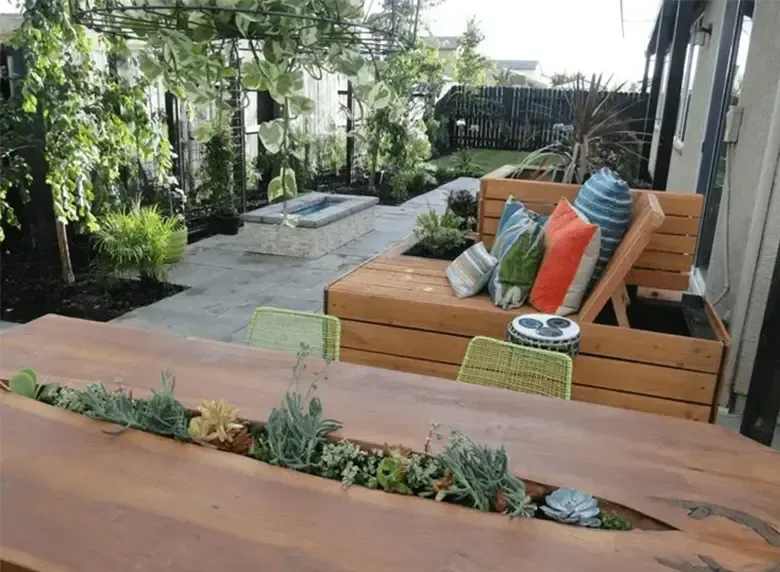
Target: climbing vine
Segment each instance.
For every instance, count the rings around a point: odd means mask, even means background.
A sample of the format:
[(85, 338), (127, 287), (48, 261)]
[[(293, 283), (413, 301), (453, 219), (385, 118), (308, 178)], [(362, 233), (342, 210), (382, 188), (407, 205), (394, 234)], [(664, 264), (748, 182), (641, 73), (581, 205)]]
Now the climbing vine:
[[(305, 76), (320, 80), (324, 73), (340, 73), (350, 78), (360, 110), (388, 107), (396, 96), (380, 78), (385, 65), (366, 45), (367, 37), (358, 27), (371, 22), (373, 34), (379, 34), (389, 19), (386, 13), (367, 14), (361, 5), (348, 0), (221, 0), (216, 7), (172, 6), (162, 11), (145, 10), (143, 0), (130, 0), (144, 16), (139, 19), (121, 20), (134, 35), (145, 42), (149, 48), (141, 57), (141, 67), (149, 81), (161, 80), (197, 112), (210, 109), (215, 118), (197, 129), (196, 137), (204, 143), (221, 131), (233, 112), (230, 89), (238, 85), (244, 89), (267, 91), (280, 108), (282, 116), (259, 125), (259, 136), (266, 152), (277, 166), (267, 188), (269, 200), (295, 197), (298, 191), (298, 182), (290, 160), (301, 146), (293, 126), (298, 120), (314, 113), (315, 102), (304, 94)], [(240, 58), (233, 57), (240, 50)]]
[[(133, 59), (123, 40), (103, 37), (90, 38), (85, 28), (73, 22), (68, 3), (63, 0), (28, 0), (23, 6), (22, 24), (13, 37), (14, 46), (23, 50), (26, 71), (21, 80), (21, 108), (24, 113), (41, 121), (43, 157), (46, 165), (46, 182), (51, 191), (64, 277), (69, 283), (74, 281), (67, 242), (66, 224), (77, 223), (92, 232), (98, 227), (93, 208), (97, 194), (110, 204), (118, 204), (120, 177), (137, 179), (142, 163), (157, 160), (156, 178), (162, 183), (168, 175), (171, 161), (167, 139), (161, 136), (158, 123), (151, 119), (145, 100), (145, 83), (134, 82), (98, 67), (95, 56), (101, 52), (111, 59)], [(0, 176), (0, 194), (28, 179), (29, 166), (19, 154), (15, 154)], [(1, 203), (5, 220), (17, 223), (6, 202)]]

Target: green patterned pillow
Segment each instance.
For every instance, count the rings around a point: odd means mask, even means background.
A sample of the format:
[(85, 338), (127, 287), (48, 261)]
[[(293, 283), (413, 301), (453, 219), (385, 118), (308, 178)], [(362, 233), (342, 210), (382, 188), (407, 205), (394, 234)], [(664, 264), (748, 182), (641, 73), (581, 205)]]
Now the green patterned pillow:
[(497, 263), (497, 259), (488, 252), (483, 243), (478, 242), (458, 256), (446, 270), (447, 277), (455, 293), (456, 297), (461, 298), (472, 296), (480, 292), (486, 285)]

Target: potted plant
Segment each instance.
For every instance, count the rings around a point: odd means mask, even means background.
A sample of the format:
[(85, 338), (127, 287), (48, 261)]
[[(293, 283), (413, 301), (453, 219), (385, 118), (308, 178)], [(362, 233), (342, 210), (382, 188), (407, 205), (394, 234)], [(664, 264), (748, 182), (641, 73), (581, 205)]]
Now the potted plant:
[(240, 227), (240, 220), (235, 201), (234, 177), (235, 151), (229, 126), (225, 125), (220, 125), (214, 128), (213, 134), (206, 144), (206, 151), (199, 194), (209, 198), (214, 209), (213, 221), (217, 234), (236, 235)]

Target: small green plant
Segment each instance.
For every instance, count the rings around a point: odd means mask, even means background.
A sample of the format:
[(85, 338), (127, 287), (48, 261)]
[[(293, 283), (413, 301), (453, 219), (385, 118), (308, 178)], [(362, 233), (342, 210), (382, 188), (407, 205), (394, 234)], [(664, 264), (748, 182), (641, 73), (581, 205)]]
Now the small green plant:
[(315, 394), (319, 378), (328, 379), (323, 373), (317, 373), (305, 394), (301, 394), (298, 389), (302, 372), (305, 368), (304, 360), (310, 351), (307, 347), (302, 346), (293, 369), (293, 385), (284, 395), (281, 406), (272, 410), (264, 427), (264, 432), (259, 433), (257, 442), (250, 451), (250, 455), (265, 461), (305, 472), (313, 472), (318, 462), (318, 455), (328, 435), (340, 429), (342, 425), (334, 420), (324, 419), (321, 401)]
[(629, 521), (618, 516), (614, 512), (610, 512), (603, 510), (599, 514), (599, 519), (601, 522), (601, 528), (603, 529), (623, 531), (628, 531), (632, 529), (632, 527)]
[(514, 517), (533, 517), (536, 507), (527, 495), (525, 483), (510, 472), (508, 457), (503, 447), (497, 448), (477, 444), (458, 431), (453, 431), (444, 451), (439, 458), (445, 474), (434, 486), (436, 500), (440, 501), (450, 497), (457, 502), (462, 502), (480, 510), (504, 513)]
[(150, 400), (140, 400), (133, 398), (132, 394), (120, 387), (117, 391), (108, 392), (102, 384), (98, 384), (90, 391), (83, 391), (80, 396), (87, 416), (121, 425), (120, 431), (107, 431), (111, 433), (122, 433), (127, 429), (132, 428), (185, 441), (191, 440), (188, 434), (189, 415), (186, 410), (174, 397), (175, 379), (170, 372), (161, 372), (162, 389), (154, 392)]
[(410, 191), (415, 192), (423, 191), (427, 187), (437, 185), (437, 180), (430, 167), (425, 164), (417, 167), (410, 172), (408, 176), (408, 187)]
[(312, 148), (312, 153), (315, 169), (318, 174), (340, 174), (346, 165), (346, 134), (343, 130), (339, 130), (335, 125), (332, 125), (329, 131), (324, 134), (313, 137)]
[(467, 237), (467, 233), (463, 228), (463, 219), (449, 212), (442, 215), (437, 214), (434, 210), (430, 210), (418, 216), (416, 226), (414, 230), (415, 235), (418, 239), (420, 247), (433, 255), (440, 255), (465, 244)]
[(366, 451), (356, 444), (346, 440), (335, 442), (325, 442), (322, 447), (315, 473), (326, 478), (339, 479), (345, 488), (354, 484), (362, 486), (368, 486), (371, 480), (375, 478), (378, 466), (384, 454), (382, 450)]
[(172, 256), (171, 243), (175, 231), (180, 228), (181, 222), (177, 217), (168, 217), (161, 214), (156, 206), (142, 207), (136, 201), (131, 208), (110, 213), (101, 218), (100, 227), (94, 234), (97, 254), (95, 268), (98, 274), (109, 283), (114, 283), (120, 279), (137, 275), (143, 280), (154, 282), (161, 282), (168, 279), (172, 266), (180, 260), (176, 256)]
[(412, 490), (409, 486), (406, 479), (407, 475), (409, 462), (407, 457), (400, 451), (396, 449), (390, 451), (388, 455), (384, 457), (378, 465), (375, 477), (370, 481), (368, 486), (371, 488), (379, 488), (383, 490), (407, 495), (412, 494)]
[(397, 171), (391, 175), (389, 180), (390, 196), (398, 202), (405, 202), (408, 198), (408, 189), (410, 181), (409, 174), (405, 171)]
[(465, 149), (463, 150), (459, 150), (455, 155), (451, 163), (451, 167), (455, 175), (459, 177), (480, 177), (485, 174), (482, 166), (477, 160), (473, 151)]
[(37, 372), (33, 369), (29, 368), (22, 368), (10, 376), (8, 381), (8, 385), (3, 384), (3, 387), (12, 393), (25, 397), (34, 399), (38, 401), (49, 402), (54, 398), (58, 387), (56, 383), (39, 384)]
[(460, 218), (464, 221), (464, 228), (471, 229), (475, 224), (478, 218), (478, 204), (474, 195), (467, 189), (460, 189), (462, 190), (451, 191), (447, 198), (447, 210)]

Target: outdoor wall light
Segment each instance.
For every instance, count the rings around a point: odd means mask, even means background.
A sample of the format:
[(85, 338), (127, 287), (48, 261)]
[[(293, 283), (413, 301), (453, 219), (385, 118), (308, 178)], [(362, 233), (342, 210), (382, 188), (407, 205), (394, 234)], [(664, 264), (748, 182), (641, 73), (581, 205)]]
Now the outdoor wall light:
[(695, 27), (691, 33), (691, 44), (698, 46), (704, 46), (707, 42), (712, 33), (712, 23), (705, 26), (700, 22), (695, 25)]

